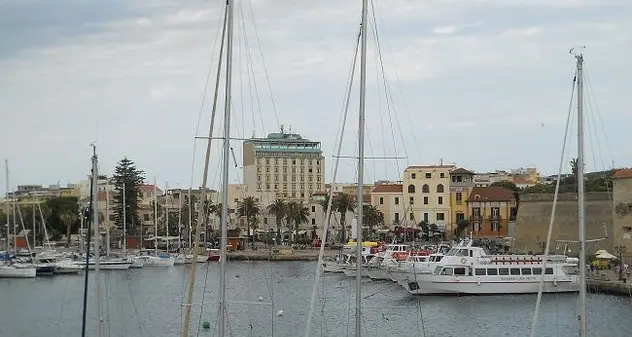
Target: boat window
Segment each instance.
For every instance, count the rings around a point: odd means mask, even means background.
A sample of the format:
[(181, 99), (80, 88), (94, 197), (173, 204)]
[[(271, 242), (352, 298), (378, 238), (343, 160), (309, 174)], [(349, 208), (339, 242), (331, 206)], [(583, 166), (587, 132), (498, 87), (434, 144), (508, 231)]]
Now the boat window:
[(469, 250), (469, 256), (472, 257), (473, 257), (473, 251), (471, 250)]
[(441, 275), (453, 275), (453, 268), (449, 267), (444, 268), (441, 272)]
[(510, 274), (513, 275), (520, 275), (520, 269), (518, 268), (511, 268), (510, 270)]
[(440, 274), (442, 267), (443, 266), (437, 266), (434, 271), (433, 274), (437, 275)]
[(552, 275), (553, 273), (553, 268), (549, 267), (548, 267), (546, 268), (545, 269), (545, 274)]
[(476, 268), (475, 271), (475, 275), (486, 275), (486, 269), (484, 268)]
[(542, 273), (542, 268), (533, 268), (533, 275), (541, 275)]
[(496, 268), (487, 268), (487, 275), (498, 275), (498, 269)]
[(454, 268), (454, 274), (457, 275), (466, 275), (466, 271), (465, 268)]
[(529, 275), (533, 274), (531, 272), (531, 268), (522, 268), (521, 271), (522, 271), (522, 275)]
[(509, 269), (507, 268), (499, 268), (499, 273), (497, 274), (502, 275), (509, 275)]
[(468, 256), (468, 250), (464, 249), (460, 249), (459, 251), (458, 249), (456, 256)]

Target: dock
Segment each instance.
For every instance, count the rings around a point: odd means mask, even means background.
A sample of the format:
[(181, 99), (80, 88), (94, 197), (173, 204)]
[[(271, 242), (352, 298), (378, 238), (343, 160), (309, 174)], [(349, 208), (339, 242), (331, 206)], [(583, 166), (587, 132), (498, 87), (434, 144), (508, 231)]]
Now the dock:
[[(256, 250), (249, 250), (228, 252), (228, 260), (235, 261), (318, 261), (319, 249), (315, 249), (311, 248), (307, 249), (275, 248), (270, 249), (266, 248), (262, 249), (261, 248)], [(325, 249), (325, 256), (329, 256), (334, 254), (337, 252)]]
[(606, 280), (602, 279), (588, 278), (587, 281), (587, 291), (591, 292), (620, 295), (632, 296), (632, 284), (616, 280)]

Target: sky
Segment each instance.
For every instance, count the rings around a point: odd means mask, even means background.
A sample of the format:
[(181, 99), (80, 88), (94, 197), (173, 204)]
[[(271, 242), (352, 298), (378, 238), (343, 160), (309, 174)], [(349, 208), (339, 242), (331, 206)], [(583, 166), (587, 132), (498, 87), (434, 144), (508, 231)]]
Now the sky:
[[(368, 29), (365, 156), (365, 181), (398, 180), (406, 165), (452, 163), (479, 172), (535, 166), (545, 175), (558, 172), (576, 62), (568, 49), (584, 45), (586, 77), (586, 170), (632, 166), (629, 127), (632, 123), (629, 100), (632, 44), (632, 1), (620, 0), (373, 0)], [(86, 178), (90, 171), (91, 143), (97, 146), (100, 173), (110, 174), (123, 156), (132, 159), (150, 182), (155, 178), (160, 186), (179, 187), (200, 186), (206, 141), (195, 137), (208, 135), (218, 60), (223, 0), (0, 0), (0, 157), (9, 160), (11, 190), (18, 184), (65, 184)], [(232, 69), (231, 138), (261, 137), (284, 128), (321, 143), (327, 162), (326, 181), (331, 181), (348, 82), (360, 20), (361, 0), (237, 0), (235, 4)], [(359, 71), (355, 71), (341, 156), (357, 156)], [(213, 140), (208, 183), (213, 187), (220, 186), (221, 141)], [(241, 140), (230, 141), (235, 155), (230, 164), (230, 184), (241, 181)], [(356, 182), (357, 163), (352, 159), (341, 159), (337, 182)], [(576, 152), (576, 121), (572, 123), (563, 167)], [(219, 99), (214, 137), (222, 136), (224, 98)], [(223, 98), (225, 75), (220, 76), (219, 96)]]

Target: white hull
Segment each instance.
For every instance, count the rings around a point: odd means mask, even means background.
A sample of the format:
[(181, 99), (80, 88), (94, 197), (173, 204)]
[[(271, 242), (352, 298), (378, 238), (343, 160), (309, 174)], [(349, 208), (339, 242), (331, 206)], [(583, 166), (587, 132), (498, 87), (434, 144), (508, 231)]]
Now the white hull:
[[(203, 263), (208, 261), (208, 257), (205, 255), (198, 255), (197, 259), (197, 263)], [(192, 264), (193, 262), (193, 255), (186, 255), (185, 258), (185, 264)]]
[(130, 266), (130, 268), (143, 268), (145, 264), (144, 260), (137, 258), (132, 257), (132, 262)]
[[(133, 262), (127, 261), (100, 261), (99, 266), (100, 270), (125, 270), (129, 269), (132, 263)], [(91, 270), (95, 270), (96, 268), (96, 264), (92, 261), (89, 262), (88, 269)], [(82, 267), (85, 267), (85, 262), (79, 262), (78, 265)]]
[(174, 265), (181, 265), (185, 264), (186, 260), (184, 255), (179, 255), (175, 257)]
[(175, 258), (169, 257), (171, 258), (154, 258), (146, 259), (145, 262), (145, 266), (148, 267), (168, 267), (173, 266), (175, 262)]
[(61, 261), (55, 263), (55, 267), (54, 272), (56, 274), (78, 274), (82, 269), (83, 271), (83, 267), (71, 261)]
[[(475, 277), (464, 277), (460, 280), (456, 282), (452, 281), (441, 281), (440, 277), (434, 276), (431, 282), (422, 282), (420, 285), (421, 288), (427, 287), (439, 293), (451, 293), (481, 295), (520, 294), (531, 294), (538, 293), (539, 287), (539, 278), (535, 276), (509, 281), (476, 279), (468, 280), (465, 278), (477, 278)], [(545, 279), (543, 293), (579, 292), (579, 278), (576, 276), (564, 280), (554, 281)]]
[(390, 280), (391, 278), (390, 276), (384, 268), (378, 267), (371, 267), (366, 270), (366, 275), (373, 280)]
[(28, 267), (23, 267), (18, 268), (11, 266), (0, 266), (0, 278), (36, 278), (36, 268)]
[[(354, 267), (347, 267), (343, 269), (344, 274), (349, 277), (355, 277), (356, 275), (356, 268)], [(367, 268), (361, 267), (361, 277), (368, 277), (367, 270)]]
[(323, 271), (325, 272), (336, 273), (340, 273), (344, 271), (345, 265), (340, 263), (328, 261), (323, 263)]

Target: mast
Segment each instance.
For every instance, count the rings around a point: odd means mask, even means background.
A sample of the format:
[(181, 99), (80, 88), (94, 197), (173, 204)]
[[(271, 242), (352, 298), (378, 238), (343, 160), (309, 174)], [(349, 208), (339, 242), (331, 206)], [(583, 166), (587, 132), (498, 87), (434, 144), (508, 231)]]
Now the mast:
[(579, 303), (579, 336), (582, 337), (586, 336), (586, 258), (585, 253), (586, 249), (585, 230), (584, 170), (584, 138), (583, 93), (583, 53), (576, 53), (575, 57), (577, 61), (577, 85), (578, 143), (577, 171), (578, 199), (579, 240), (580, 248), (579, 253), (580, 290)]
[(123, 182), (122, 189), (123, 209), (123, 251), (125, 256), (127, 256), (127, 243), (126, 230), (127, 232), (126, 223), (126, 219), (127, 221), (126, 214), (127, 216), (126, 209), (127, 205), (126, 204), (126, 186), (125, 182)]
[(32, 206), (32, 218), (33, 236), (33, 247), (35, 250), (36, 242), (36, 220), (35, 207), (35, 203), (33, 203)]
[(95, 270), (96, 292), (96, 303), (98, 326), (97, 337), (102, 337), (102, 325), (103, 321), (101, 304), (100, 301), (101, 297), (100, 286), (100, 236), (99, 223), (98, 200), (98, 161), (96, 153), (96, 148), (93, 144), (92, 171), (92, 177), (93, 181), (92, 188), (93, 189), (92, 211), (94, 235), (95, 257)]
[(219, 327), (219, 336), (224, 337), (226, 306), (226, 271), (227, 255), (226, 248), (228, 243), (227, 237), (228, 215), (228, 201), (229, 168), (230, 160), (230, 131), (231, 109), (232, 67), (233, 39), (233, 0), (226, 0), (227, 29), (226, 44), (226, 62), (225, 95), (224, 120), (223, 158), (222, 201), (221, 233), (220, 274), (220, 290)]
[(181, 235), (182, 237), (182, 219), (181, 215), (182, 201), (182, 193), (181, 189), (179, 189), (178, 198), (179, 205), (178, 210), (178, 253), (180, 253), (182, 240)]
[(105, 222), (107, 223), (106, 232), (106, 255), (109, 256), (110, 254), (110, 230), (109, 209), (109, 181), (106, 177), (106, 192), (105, 213)]
[(169, 242), (170, 238), (169, 234), (169, 230), (168, 205), (168, 182), (166, 182), (165, 185), (165, 217), (166, 237), (166, 247), (167, 255), (169, 252)]
[[(9, 215), (10, 213), (11, 206), (8, 204), (9, 200), (9, 191), (10, 187), (9, 178), (9, 168), (8, 159), (5, 159), (5, 175), (6, 179), (5, 184), (6, 189), (5, 192), (5, 208), (7, 216), (6, 224), (7, 230), (6, 245), (6, 249), (7, 253), (9, 252), (10, 244), (9, 238), (10, 236), (11, 219)], [(15, 214), (12, 215), (15, 216)]]
[(361, 291), (362, 243), (363, 211), (363, 193), (364, 159), (365, 125), (365, 116), (366, 108), (365, 104), (366, 98), (366, 68), (367, 46), (367, 14), (368, 0), (362, 0), (361, 28), (360, 79), (359, 89), (360, 93), (358, 131), (358, 155), (358, 169), (357, 178), (358, 182), (357, 195), (357, 204), (358, 210), (356, 232), (356, 286), (355, 337), (361, 337), (361, 308), (362, 302)]
[(188, 245), (190, 251), (192, 244), (192, 201), (191, 199), (192, 187), (189, 187), (188, 196)]
[(157, 190), (156, 179), (154, 176), (153, 182), (154, 186), (153, 190), (154, 198), (154, 256), (158, 256), (157, 252), (158, 236), (158, 229), (157, 220), (158, 222), (157, 215), (158, 211), (157, 206), (158, 208), (157, 197)]
[[(208, 173), (213, 131), (219, 90), (219, 85), (225, 37), (227, 32), (228, 18), (232, 16), (232, 7), (231, 0), (226, 0), (225, 5), (224, 20), (219, 55), (218, 69), (217, 69), (213, 104), (205, 157), (200, 198), (199, 202), (200, 208), (198, 215), (194, 243), (192, 250), (192, 262), (187, 290), (187, 300), (185, 304), (185, 312), (182, 333), (182, 337), (188, 337), (194, 286), (197, 267), (198, 248), (203, 225), (207, 217), (205, 203), (207, 199), (207, 187)], [(220, 259), (221, 268), (220, 283), (220, 288), (225, 289), (225, 267), (227, 239), (223, 228), (222, 243)], [(224, 337), (224, 311), (220, 307), (219, 320), (219, 336)], [(191, 198), (191, 192), (192, 186), (189, 189), (189, 235), (191, 240), (192, 205)], [(230, 109), (230, 86), (227, 86), (226, 91), (227, 102), (225, 102), (227, 109)], [(225, 291), (220, 291), (221, 295), (220, 303), (223, 305), (225, 298)], [(228, 155), (224, 154), (224, 167), (226, 167)], [(232, 44), (230, 52), (226, 53), (229, 60), (232, 53)], [(225, 188), (222, 192), (227, 197), (228, 192)], [(231, 120), (225, 118), (223, 123), (227, 123)], [(232, 19), (229, 34), (232, 34)], [(230, 76), (227, 76), (227, 84), (229, 84)], [(222, 209), (222, 214), (227, 204), (225, 203)], [(227, 63), (228, 67), (232, 66), (232, 63)], [(229, 172), (226, 168), (225, 172)]]

